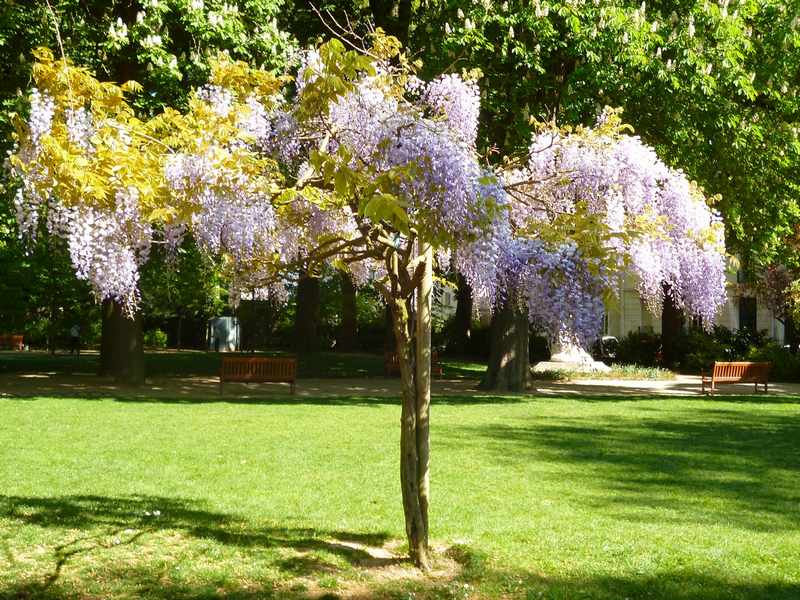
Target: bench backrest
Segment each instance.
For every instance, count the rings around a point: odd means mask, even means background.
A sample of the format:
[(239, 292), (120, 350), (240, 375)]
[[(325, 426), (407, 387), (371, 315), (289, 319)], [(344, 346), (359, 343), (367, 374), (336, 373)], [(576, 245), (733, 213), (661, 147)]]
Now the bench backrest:
[(714, 362), (713, 375), (714, 379), (731, 378), (739, 379), (743, 381), (766, 381), (771, 365), (769, 362)]
[(22, 349), (24, 336), (20, 335), (0, 334), (0, 347), (5, 348), (9, 347), (15, 349)]
[(222, 379), (244, 381), (295, 381), (297, 368), (297, 359), (292, 357), (222, 357), (221, 374)]

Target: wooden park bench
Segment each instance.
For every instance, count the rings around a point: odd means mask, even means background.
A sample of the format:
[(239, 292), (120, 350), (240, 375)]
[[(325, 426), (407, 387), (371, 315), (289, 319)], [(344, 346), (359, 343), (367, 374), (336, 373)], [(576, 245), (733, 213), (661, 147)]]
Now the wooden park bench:
[[(767, 362), (715, 362), (710, 376), (701, 370), (702, 392), (710, 394), (717, 391), (717, 385), (723, 383), (754, 383), (754, 389), (758, 392), (758, 383), (763, 384), (765, 393), (768, 393), (768, 379), (771, 363)], [(710, 383), (710, 389), (706, 391), (706, 385)]]
[[(400, 376), (400, 367), (397, 353), (393, 352), (386, 352), (384, 358), (384, 372), (386, 377), (396, 376)], [(433, 351), (431, 355), (431, 375), (442, 377), (443, 373), (443, 369), (439, 360), (438, 352)]]
[(223, 383), (228, 382), (240, 382), (255, 383), (274, 382), (290, 384), (291, 393), (295, 394), (295, 384), (297, 376), (297, 359), (293, 357), (268, 357), (246, 356), (223, 356), (221, 365), (219, 391), (223, 394)]
[(20, 351), (24, 351), (24, 340), (23, 335), (12, 335), (4, 334), (0, 336), (0, 349), (10, 349)]

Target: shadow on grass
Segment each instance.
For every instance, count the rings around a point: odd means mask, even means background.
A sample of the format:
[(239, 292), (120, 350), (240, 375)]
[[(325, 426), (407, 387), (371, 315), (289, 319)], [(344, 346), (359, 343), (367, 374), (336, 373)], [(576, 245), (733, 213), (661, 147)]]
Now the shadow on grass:
[(772, 393), (766, 394), (721, 394), (711, 397), (699, 394), (687, 395), (683, 393), (669, 394), (660, 393), (656, 394), (643, 388), (641, 389), (603, 387), (602, 391), (595, 393), (590, 386), (584, 386), (577, 391), (569, 390), (562, 393), (549, 389), (546, 393), (542, 392), (531, 391), (528, 397), (540, 400), (570, 400), (584, 403), (667, 402), (674, 401), (691, 402), (701, 409), (703, 405), (720, 403), (729, 404), (782, 405), (800, 405), (800, 396)]
[[(637, 575), (575, 577), (571, 578), (547, 577), (521, 571), (485, 569), (476, 572), (468, 566), (459, 578), (459, 582), (490, 589), (496, 597), (505, 598), (569, 600), (578, 599), (595, 600), (795, 600), (800, 597), (800, 584), (774, 578), (765, 578), (759, 581), (747, 581), (733, 574), (718, 573), (712, 574), (695, 572), (690, 569), (660, 572), (656, 575)], [(437, 597), (459, 597), (454, 595)]]
[[(210, 510), (194, 502), (155, 496), (112, 497), (88, 495), (72, 495), (52, 498), (12, 496), (0, 496), (0, 517), (21, 525), (54, 528), (75, 536), (53, 550), (53, 565), (49, 575), (35, 579), (23, 574), (0, 585), (0, 598), (55, 600), (98, 596), (90, 579), (60, 578), (62, 570), (80, 554), (106, 550), (119, 545), (135, 546), (149, 533), (176, 531), (199, 540), (212, 539), (227, 545), (259, 551), (269, 548), (295, 550), (301, 553), (278, 560), (275, 571), (268, 571), (258, 580), (239, 581), (233, 571), (223, 582), (210, 571), (189, 581), (167, 575), (155, 562), (147, 565), (115, 564), (113, 552), (91, 560), (100, 568), (108, 558), (108, 569), (100, 571), (114, 586), (104, 597), (124, 596), (160, 600), (194, 600), (216, 598), (251, 600), (263, 598), (297, 599), (311, 597), (322, 599), (414, 598), (418, 600), (473, 597), (492, 598), (617, 600), (621, 598), (659, 600), (796, 600), (800, 595), (800, 584), (765, 575), (752, 582), (734, 573), (699, 573), (686, 569), (643, 575), (552, 577), (527, 571), (494, 567), (484, 554), (465, 545), (451, 547), (446, 553), (459, 567), (430, 577), (379, 578), (360, 577), (355, 588), (337, 578), (340, 567), (319, 557), (329, 553), (357, 568), (375, 560), (355, 544), (379, 546), (387, 541), (386, 533), (324, 531), (306, 528), (270, 527), (256, 529), (234, 516)], [(331, 586), (327, 596), (316, 588), (311, 595), (303, 582), (316, 580)], [(108, 538), (118, 536), (111, 546)]]
[[(285, 576), (313, 576), (337, 571), (339, 567), (318, 556), (330, 555), (353, 566), (376, 565), (374, 556), (367, 551), (366, 546), (381, 546), (388, 540), (388, 534), (379, 532), (357, 532), (285, 527), (260, 527), (256, 529), (234, 516), (206, 509), (194, 502), (155, 496), (110, 497), (91, 495), (69, 495), (57, 497), (0, 496), (0, 517), (20, 526), (25, 525), (62, 530), (73, 538), (52, 548), (53, 564), (48, 575), (33, 582), (20, 583), (17, 587), (0, 591), (0, 598), (57, 598), (83, 596), (79, 591), (59, 588), (59, 579), (64, 567), (79, 555), (100, 552), (120, 546), (136, 545), (143, 536), (159, 532), (178, 532), (182, 535), (200, 540), (212, 540), (228, 546), (259, 551), (267, 549), (292, 550), (303, 554), (279, 561), (276, 565)], [(134, 582), (137, 586), (146, 585), (148, 598), (203, 597), (215, 587), (201, 590), (162, 588), (155, 576), (143, 571), (119, 575), (123, 577), (135, 576)], [(6, 558), (11, 565), (15, 560), (6, 547)], [(386, 559), (383, 564), (396, 563), (399, 559)], [(232, 597), (252, 597), (243, 592)]]
[[(397, 382), (356, 380), (341, 382), (320, 380), (308, 381), (298, 380), (298, 394), (290, 395), (286, 384), (259, 384), (227, 383), (223, 394), (218, 393), (218, 383), (206, 380), (186, 380), (151, 382), (138, 387), (119, 384), (98, 377), (30, 376), (21, 375), (8, 377), (0, 380), (0, 400), (25, 400), (34, 401), (47, 398), (60, 398), (83, 401), (110, 401), (127, 403), (200, 405), (207, 404), (362, 406), (399, 405), (401, 393)], [(442, 381), (433, 388), (433, 403), (443, 405), (509, 404), (531, 402), (534, 398), (519, 394), (502, 395), (474, 391), (471, 385), (456, 381)]]
[[(298, 356), (298, 375), (302, 378), (331, 378), (374, 377), (383, 376), (383, 355), (363, 353), (322, 352)], [(66, 374), (75, 373), (97, 373), (99, 366), (99, 357), (98, 353), (83, 353), (79, 358), (65, 353), (53, 355), (43, 352), (2, 352), (0, 356), (0, 373), (17, 373), (50, 372)], [(149, 377), (218, 376), (223, 354), (215, 352), (197, 351), (151, 351), (145, 352), (145, 371)], [(245, 356), (284, 356), (290, 353), (279, 351), (241, 353)]]
[[(303, 378), (345, 378), (384, 377), (384, 358), (382, 354), (359, 352), (317, 352), (298, 356), (298, 377)], [(223, 354), (208, 351), (188, 350), (170, 350), (160, 351), (150, 350), (145, 353), (145, 369), (148, 377), (218, 376)], [(87, 352), (78, 357), (67, 354), (52, 355), (44, 352), (0, 352), (0, 373), (52, 372), (67, 374), (75, 372), (86, 373), (96, 373), (99, 367), (99, 354)], [(445, 377), (460, 379), (479, 379), (483, 374), (486, 365), (461, 360), (447, 359), (442, 362)], [(284, 356), (292, 354), (279, 350), (240, 354), (244, 356)]]
[(195, 538), (210, 538), (225, 544), (243, 547), (259, 546), (263, 547), (282, 546), (298, 549), (322, 549), (354, 559), (370, 558), (369, 554), (329, 540), (330, 539), (374, 545), (379, 545), (386, 541), (387, 533), (362, 533), (285, 528), (263, 528), (256, 531), (249, 530), (245, 522), (231, 515), (207, 510), (192, 502), (157, 496), (141, 496), (111, 497), (91, 495), (71, 495), (55, 497), (0, 496), (0, 516), (34, 526), (80, 529), (95, 527), (118, 528), (152, 531), (163, 530), (179, 530)]
[(600, 495), (587, 491), (580, 501), (632, 521), (700, 522), (723, 525), (733, 524), (754, 531), (774, 531), (800, 528), (800, 421), (796, 414), (770, 413), (721, 408), (717, 407), (689, 407), (686, 411), (661, 415), (651, 410), (622, 417), (618, 415), (589, 420), (565, 417), (545, 418), (517, 425), (495, 424), (460, 429), (460, 440), (471, 435), (484, 441), (480, 444), (501, 462), (528, 454), (532, 460), (564, 465), (579, 478), (610, 493)]
[[(654, 575), (602, 575), (583, 577), (549, 577), (523, 570), (491, 568), (480, 553), (473, 553), (468, 547), (460, 547), (457, 558), (459, 568), (451, 572), (431, 576), (397, 579), (362, 579), (355, 588), (342, 585), (326, 565), (303, 563), (303, 571), (313, 569), (316, 576), (328, 577), (329, 591), (310, 590), (302, 583), (286, 586), (286, 582), (275, 579), (243, 582), (230, 579), (222, 583), (214, 580), (188, 583), (165, 578), (155, 569), (143, 567), (117, 567), (110, 575), (124, 590), (120, 596), (143, 598), (151, 600), (196, 600), (218, 598), (233, 600), (279, 599), (356, 600), (382, 599), (449, 600), (457, 598), (503, 598), (569, 600), (736, 600), (796, 600), (800, 595), (800, 584), (767, 576), (751, 581), (733, 574), (717, 573), (700, 573), (687, 569), (660, 572)], [(65, 600), (88, 596), (80, 584), (55, 582), (50, 585), (31, 583), (12, 584), (0, 589), (0, 598), (16, 599)]]

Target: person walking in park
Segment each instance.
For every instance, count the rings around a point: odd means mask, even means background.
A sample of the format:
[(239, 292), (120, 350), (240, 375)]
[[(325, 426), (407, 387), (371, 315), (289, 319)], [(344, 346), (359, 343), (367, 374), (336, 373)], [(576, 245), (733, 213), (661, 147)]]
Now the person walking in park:
[(80, 326), (76, 323), (70, 328), (70, 354), (80, 355)]

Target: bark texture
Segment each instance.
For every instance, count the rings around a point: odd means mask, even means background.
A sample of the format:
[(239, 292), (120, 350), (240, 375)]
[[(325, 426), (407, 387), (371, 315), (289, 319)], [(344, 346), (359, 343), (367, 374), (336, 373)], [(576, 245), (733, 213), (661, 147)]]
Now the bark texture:
[(120, 304), (110, 300), (103, 302), (102, 317), (100, 367), (100, 374), (112, 376), (117, 382), (133, 385), (139, 385), (144, 383), (145, 375), (142, 314), (138, 311), (132, 318), (126, 314)]
[[(392, 313), (392, 321), (400, 369), (402, 398), (400, 464), (401, 486), (406, 529), (410, 559), (424, 571), (430, 568), (428, 529), (429, 483), (429, 426), (430, 392), (432, 261), (432, 253), (429, 246), (421, 244), (420, 253), (423, 258), (424, 270), (420, 284), (415, 288), (417, 295), (416, 327), (412, 326), (410, 296), (396, 285), (385, 295)], [(391, 271), (395, 285), (399, 279), (400, 268), (396, 255), (391, 260)]]
[(491, 324), (491, 340), (490, 355), (486, 373), (480, 385), (480, 389), (500, 391), (525, 391), (530, 385), (530, 371), (529, 348), (530, 327), (527, 312), (511, 296), (510, 300), (506, 300), (495, 310)]
[(429, 425), (431, 396), (432, 322), (432, 295), (433, 291), (432, 260), (431, 245), (420, 243), (420, 252), (424, 257), (424, 274), (417, 291), (416, 340), (416, 408), (417, 418), (416, 441), (418, 457), (418, 470), (417, 474), (419, 502), (424, 530), (423, 544), (425, 555), (421, 563), (427, 564), (429, 523), (428, 516), (430, 482), (429, 477)]

